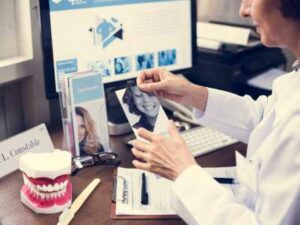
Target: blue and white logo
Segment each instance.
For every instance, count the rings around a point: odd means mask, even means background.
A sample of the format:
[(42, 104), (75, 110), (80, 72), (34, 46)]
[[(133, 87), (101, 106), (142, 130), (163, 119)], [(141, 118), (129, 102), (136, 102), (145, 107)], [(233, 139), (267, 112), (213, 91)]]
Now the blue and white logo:
[(96, 20), (97, 24), (96, 27), (93, 27), (88, 30), (93, 33), (94, 39), (94, 44), (97, 45), (102, 45), (103, 49), (107, 47), (116, 40), (119, 39), (119, 40), (123, 40), (123, 35), (124, 31), (123, 26), (119, 21), (119, 20), (113, 17), (109, 19), (103, 18), (101, 16), (97, 16)]

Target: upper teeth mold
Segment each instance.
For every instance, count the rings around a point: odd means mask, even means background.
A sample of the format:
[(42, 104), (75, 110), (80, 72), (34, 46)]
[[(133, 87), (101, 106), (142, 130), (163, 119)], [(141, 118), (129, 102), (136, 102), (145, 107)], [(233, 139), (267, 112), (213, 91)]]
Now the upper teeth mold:
[(47, 214), (57, 213), (62, 211), (71, 205), (72, 197), (72, 185), (69, 178), (69, 174), (71, 173), (71, 155), (69, 152), (58, 150), (52, 152), (42, 153), (28, 153), (21, 157), (19, 161), (19, 167), (23, 174), (24, 185), (22, 186), (21, 193), (21, 202), (31, 209), (36, 213)]

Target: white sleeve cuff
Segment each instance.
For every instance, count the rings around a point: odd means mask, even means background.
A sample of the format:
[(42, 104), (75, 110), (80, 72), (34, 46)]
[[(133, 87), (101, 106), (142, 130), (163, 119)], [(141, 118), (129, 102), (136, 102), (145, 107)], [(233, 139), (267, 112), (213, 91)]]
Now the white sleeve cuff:
[(172, 188), (175, 193), (179, 193), (186, 190), (188, 186), (185, 184), (191, 184), (195, 183), (195, 178), (197, 181), (201, 181), (201, 183), (205, 183), (204, 184), (210, 181), (213, 182), (215, 182), (209, 174), (202, 168), (198, 165), (193, 165), (195, 166), (192, 166), (183, 171), (182, 174), (180, 174), (174, 182)]
[[(193, 120), (197, 123), (201, 124), (202, 126), (206, 126), (212, 128), (228, 135), (243, 142), (247, 143), (251, 130), (251, 119), (249, 124), (248, 118), (252, 116), (244, 116), (250, 113), (248, 109), (247, 99), (244, 99), (239, 96), (223, 91), (211, 88), (208, 88), (208, 98), (206, 107), (205, 112), (200, 111), (195, 109), (193, 111)], [(241, 110), (237, 112), (233, 110), (236, 105), (240, 106)]]
[[(194, 225), (205, 224), (219, 224), (220, 218), (224, 218), (226, 222), (223, 224), (232, 224), (232, 219), (236, 218), (242, 214), (247, 214), (245, 219), (243, 218), (234, 224), (255, 224), (255, 215), (243, 205), (238, 202), (231, 193), (215, 181), (204, 169), (196, 165), (190, 167), (183, 172), (174, 182), (171, 189), (173, 193), (171, 199), (172, 207), (183, 220), (188, 224)], [(244, 223), (250, 219), (251, 219), (250, 223)]]
[(217, 116), (219, 113), (219, 106), (221, 101), (222, 101), (224, 93), (226, 96), (226, 92), (211, 88), (208, 88), (208, 98), (206, 107), (205, 112), (195, 109), (193, 109), (193, 119), (197, 122), (205, 121), (205, 120), (209, 118), (214, 118), (219, 116)]
[(204, 112), (201, 111), (195, 108), (193, 108), (192, 116), (193, 120), (197, 122), (198, 121), (204, 116)]

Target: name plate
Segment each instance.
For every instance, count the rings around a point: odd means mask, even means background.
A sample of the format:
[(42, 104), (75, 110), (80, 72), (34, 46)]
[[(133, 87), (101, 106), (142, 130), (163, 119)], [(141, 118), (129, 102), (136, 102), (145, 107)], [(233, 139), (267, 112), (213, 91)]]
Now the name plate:
[(0, 143), (0, 178), (18, 169), (19, 157), (28, 152), (50, 152), (54, 150), (54, 147), (46, 127), (45, 124), (41, 124), (24, 132), (14, 136), (1, 142)]

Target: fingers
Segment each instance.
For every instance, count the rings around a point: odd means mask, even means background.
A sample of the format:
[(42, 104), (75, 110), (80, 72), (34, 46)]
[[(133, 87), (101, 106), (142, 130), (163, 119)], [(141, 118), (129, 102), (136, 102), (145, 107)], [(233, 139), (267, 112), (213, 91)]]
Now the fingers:
[[(158, 73), (157, 70), (158, 69), (150, 69), (152, 70), (147, 70), (143, 71), (138, 75), (137, 80), (137, 84), (140, 85), (144, 83), (146, 82), (144, 81), (150, 80), (155, 81), (155, 79), (157, 78), (156, 74)], [(156, 81), (160, 81), (158, 80), (156, 80)]]
[(139, 87), (146, 81), (144, 80), (148, 80), (146, 78), (145, 72), (140, 73), (137, 77), (137, 78), (136, 82), (138, 87)]
[(149, 92), (153, 92), (158, 90), (162, 90), (164, 87), (164, 86), (161, 82), (161, 78), (160, 76), (162, 72), (160, 68), (156, 69), (146, 70), (139, 74), (137, 78), (137, 86), (143, 91)]
[(133, 144), (132, 152), (136, 158), (149, 162), (156, 165), (164, 165), (164, 160), (166, 157), (163, 152), (156, 149), (153, 144), (145, 143), (144, 143), (140, 141), (134, 141)]
[(150, 152), (151, 150), (151, 148), (149, 144), (141, 141), (133, 141), (132, 143), (134, 148), (135, 148), (144, 152)]
[(135, 167), (142, 170), (146, 170), (147, 171), (152, 172), (168, 179), (172, 179), (173, 181), (173, 177), (172, 174), (168, 169), (156, 166), (150, 166), (152, 165), (148, 163), (144, 163), (137, 160), (133, 160), (132, 162)]
[(133, 160), (132, 162), (133, 164), (136, 168), (149, 171), (149, 167), (150, 169), (149, 164), (150, 163), (144, 163), (137, 160)]
[(149, 83), (145, 82), (139, 85), (138, 86), (139, 89), (146, 92), (152, 92), (161, 91), (166, 89), (166, 85), (163, 82), (159, 81), (160, 82), (155, 82)]
[(173, 180), (174, 180), (174, 177), (170, 171), (171, 170), (169, 170), (165, 168), (159, 167), (155, 167), (150, 171), (152, 172), (168, 179)]
[(136, 149), (137, 148), (132, 148), (132, 152), (136, 158), (137, 158), (145, 162), (149, 161), (147, 159), (147, 158), (146, 154), (148, 154), (144, 152)]
[(146, 163), (148, 163), (148, 165), (153, 167), (154, 166), (158, 167), (163, 165), (163, 163), (158, 157), (151, 153), (147, 152), (140, 151), (139, 149), (133, 148), (132, 147), (132, 152), (135, 157), (142, 161)]
[(154, 134), (151, 132), (143, 128), (139, 128), (138, 131), (137, 130), (139, 136), (144, 139), (150, 142), (152, 142)]
[(154, 81), (157, 82), (161, 80), (160, 78), (161, 78), (160, 76), (163, 71), (163, 70), (159, 68), (154, 68), (156, 69), (151, 69), (143, 71), (144, 75), (145, 79), (146, 78), (145, 80), (149, 79)]
[(160, 168), (160, 165), (155, 164), (145, 161), (133, 160), (133, 162), (132, 162), (134, 166), (140, 169), (141, 169), (153, 172), (155, 169), (156, 168)]
[(170, 136), (174, 138), (175, 139), (181, 139), (181, 137), (177, 129), (173, 120), (169, 120), (168, 129)]

